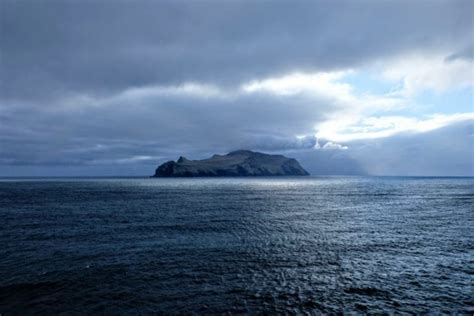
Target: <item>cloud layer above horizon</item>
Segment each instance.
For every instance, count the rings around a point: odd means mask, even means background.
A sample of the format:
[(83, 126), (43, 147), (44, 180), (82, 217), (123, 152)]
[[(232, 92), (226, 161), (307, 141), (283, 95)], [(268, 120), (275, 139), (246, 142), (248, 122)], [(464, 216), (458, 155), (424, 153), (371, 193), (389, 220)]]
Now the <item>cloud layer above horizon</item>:
[(231, 1), (227, 2), (209, 1), (90, 1), (78, 2), (56, 1), (5, 1), (0, 2), (0, 176), (55, 175), (148, 175), (161, 162), (183, 155), (196, 159), (241, 148), (280, 153), (297, 158), (312, 174), (441, 175), (474, 175), (474, 112), (473, 105), (474, 67), (473, 1), (275, 1)]

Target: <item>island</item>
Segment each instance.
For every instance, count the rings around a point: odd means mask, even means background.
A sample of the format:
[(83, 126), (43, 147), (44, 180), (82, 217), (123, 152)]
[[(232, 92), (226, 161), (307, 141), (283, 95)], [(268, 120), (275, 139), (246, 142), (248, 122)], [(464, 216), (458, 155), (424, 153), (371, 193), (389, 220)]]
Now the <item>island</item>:
[(273, 155), (247, 150), (237, 150), (224, 155), (215, 154), (211, 158), (200, 160), (189, 160), (182, 156), (176, 161), (169, 161), (164, 163), (157, 168), (153, 177), (231, 177), (264, 176), (306, 176), (310, 174), (300, 166), (297, 160), (280, 155)]

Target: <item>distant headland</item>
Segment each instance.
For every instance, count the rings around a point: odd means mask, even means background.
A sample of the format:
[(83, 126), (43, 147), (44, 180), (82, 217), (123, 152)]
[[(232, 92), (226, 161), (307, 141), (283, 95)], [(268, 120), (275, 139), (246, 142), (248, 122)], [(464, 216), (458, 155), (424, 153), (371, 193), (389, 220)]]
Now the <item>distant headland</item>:
[(272, 155), (246, 150), (237, 150), (224, 155), (214, 155), (210, 158), (201, 160), (189, 160), (182, 156), (176, 161), (169, 161), (164, 163), (157, 168), (153, 177), (224, 177), (247, 176), (306, 176), (310, 174), (300, 166), (297, 160), (280, 155)]

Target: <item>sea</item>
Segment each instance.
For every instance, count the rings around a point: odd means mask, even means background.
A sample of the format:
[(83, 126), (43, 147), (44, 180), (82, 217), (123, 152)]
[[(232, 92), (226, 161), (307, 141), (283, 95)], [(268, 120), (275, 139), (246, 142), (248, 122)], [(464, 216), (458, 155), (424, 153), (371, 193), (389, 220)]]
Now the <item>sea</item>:
[(474, 178), (366, 177), (335, 177), (225, 178), (44, 178), (0, 179), (0, 315), (90, 315), (175, 315), (208, 314), (212, 315), (247, 314), (253, 315), (398, 314), (474, 314)]

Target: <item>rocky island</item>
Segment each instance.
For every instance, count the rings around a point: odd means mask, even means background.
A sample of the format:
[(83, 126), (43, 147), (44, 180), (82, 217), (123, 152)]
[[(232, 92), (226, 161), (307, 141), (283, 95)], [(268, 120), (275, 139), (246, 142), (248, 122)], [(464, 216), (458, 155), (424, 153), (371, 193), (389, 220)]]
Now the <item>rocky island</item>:
[(224, 155), (215, 155), (210, 158), (201, 160), (189, 160), (181, 156), (177, 161), (169, 161), (164, 163), (157, 168), (153, 177), (222, 177), (245, 176), (305, 176), (310, 174), (294, 159), (288, 158), (282, 155), (272, 155), (246, 150), (237, 150)]

